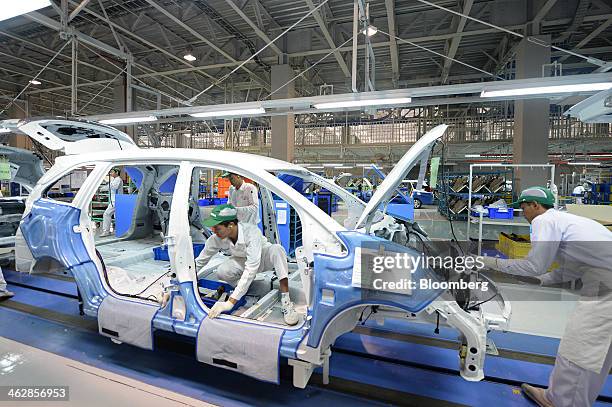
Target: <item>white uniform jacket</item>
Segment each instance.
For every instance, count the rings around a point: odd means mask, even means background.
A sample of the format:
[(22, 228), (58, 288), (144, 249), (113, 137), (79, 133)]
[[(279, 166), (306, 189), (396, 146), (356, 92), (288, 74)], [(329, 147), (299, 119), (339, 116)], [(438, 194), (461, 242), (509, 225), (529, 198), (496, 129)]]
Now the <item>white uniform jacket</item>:
[(257, 225), (259, 221), (259, 200), (257, 187), (251, 183), (243, 182), (239, 189), (236, 189), (233, 185), (229, 188), (228, 203), (236, 207), (238, 221), (241, 222)]
[[(532, 220), (531, 249), (526, 259), (497, 259), (497, 265), (501, 271), (511, 274), (525, 276), (538, 276), (544, 285), (574, 280), (581, 277), (583, 285), (579, 302), (569, 319), (559, 349), (559, 354), (582, 368), (599, 373), (612, 342), (612, 232), (594, 220), (552, 209)], [(546, 272), (554, 262), (560, 266), (551, 272)]]
[(123, 191), (123, 183), (122, 179), (118, 176), (113, 178), (112, 178), (109, 184), (110, 202), (111, 206), (115, 206), (116, 196), (117, 194), (121, 194)]
[(263, 235), (256, 225), (244, 223), (238, 223), (238, 236), (235, 245), (229, 238), (221, 239), (214, 234), (207, 239), (204, 249), (196, 259), (196, 266), (198, 271), (206, 265), (212, 256), (221, 251), (232, 256), (232, 257), (246, 259), (244, 271), (233, 292), (231, 297), (235, 299), (239, 299), (243, 297), (248, 290), (258, 271), (261, 262), (262, 250), (272, 245)]

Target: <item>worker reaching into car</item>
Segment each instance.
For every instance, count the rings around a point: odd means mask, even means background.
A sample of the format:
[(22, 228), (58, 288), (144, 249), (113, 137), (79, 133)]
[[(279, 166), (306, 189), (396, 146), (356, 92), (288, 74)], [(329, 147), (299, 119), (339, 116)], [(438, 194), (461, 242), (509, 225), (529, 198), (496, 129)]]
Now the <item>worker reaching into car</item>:
[(228, 194), (228, 203), (234, 206), (237, 211), (237, 218), (239, 222), (249, 223), (256, 225), (259, 223), (259, 204), (258, 191), (256, 186), (247, 182), (238, 174), (228, 172), (224, 172), (221, 177), (228, 178), (231, 184)]
[(228, 301), (218, 301), (211, 309), (209, 317), (214, 318), (223, 312), (230, 311), (233, 307), (247, 292), (257, 273), (266, 270), (274, 269), (279, 279), (281, 296), (281, 308), (285, 322), (289, 325), (295, 325), (299, 321), (299, 317), (289, 296), (288, 275), (288, 266), (285, 250), (281, 245), (269, 243), (256, 225), (238, 221), (238, 209), (229, 203), (215, 207), (208, 218), (203, 221), (204, 225), (211, 228), (214, 234), (207, 239), (204, 249), (196, 259), (196, 265), (198, 270), (207, 265), (210, 259), (220, 251), (228, 252), (232, 257), (217, 267), (217, 278), (235, 287)]
[[(483, 262), (486, 267), (514, 275), (537, 277), (545, 285), (581, 279), (582, 283), (581, 296), (574, 311), (570, 316), (560, 343), (558, 355), (546, 390), (526, 384), (522, 385), (524, 392), (540, 406), (568, 407), (593, 405), (607, 378), (612, 366), (612, 249), (612, 232), (596, 221), (554, 209), (555, 197), (550, 189), (539, 187), (532, 187), (523, 191), (515, 205), (520, 205), (525, 217), (532, 226), (531, 239), (531, 250), (525, 259), (503, 259), (484, 257)], [(547, 273), (554, 261), (560, 264), (560, 268)]]
[(99, 237), (105, 237), (111, 235), (110, 230), (112, 218), (115, 213), (116, 195), (122, 193), (123, 189), (123, 182), (119, 175), (119, 169), (113, 168), (109, 173), (111, 178), (108, 186), (109, 192), (109, 204), (105, 211), (103, 215), (103, 224), (102, 231)]

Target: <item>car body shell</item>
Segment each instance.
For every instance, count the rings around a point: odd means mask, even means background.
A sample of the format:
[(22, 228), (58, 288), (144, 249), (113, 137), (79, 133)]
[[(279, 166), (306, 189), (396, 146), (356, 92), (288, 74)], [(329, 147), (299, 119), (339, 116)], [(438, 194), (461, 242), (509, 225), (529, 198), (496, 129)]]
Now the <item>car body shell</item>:
[[(199, 296), (187, 213), (193, 170), (202, 167), (238, 173), (254, 181), (262, 188), (275, 194), (291, 205), (299, 215), (303, 228), (302, 245), (295, 254), (307, 304), (307, 315), (297, 326), (289, 327), (223, 314), (217, 320), (229, 329), (236, 323), (244, 324), (255, 333), (259, 330), (282, 330), (282, 338), (278, 345), (278, 355), (288, 359), (294, 370), (294, 385), (304, 387), (314, 368), (329, 363), (329, 349), (337, 337), (352, 330), (366, 307), (376, 306), (411, 314), (442, 315), (446, 322), (459, 330), (467, 348), (476, 350), (460, 361), (460, 375), (469, 380), (482, 380), (487, 324), (483, 315), (463, 311), (449, 294), (439, 289), (418, 289), (407, 295), (383, 291), (368, 296), (354, 281), (358, 248), (373, 244), (383, 252), (421, 255), (417, 250), (371, 235), (377, 224), (390, 221), (377, 210), (393, 193), (391, 185), (404, 177), (411, 157), (399, 164), (403, 167), (392, 171), (370, 202), (366, 204), (336, 185), (296, 165), (271, 158), (229, 151), (176, 149), (142, 149), (124, 146), (119, 150), (110, 148), (101, 152), (83, 153), (74, 148), (63, 148), (73, 154), (57, 158), (55, 164), (37, 183), (26, 202), (26, 207), (17, 238), (17, 268), (30, 273), (41, 259), (52, 258), (73, 276), (83, 299), (84, 312), (91, 317), (98, 317), (101, 304), (109, 297), (127, 309), (134, 304), (152, 312), (150, 324), (151, 334), (156, 329), (196, 338), (200, 336), (209, 310)], [(88, 210), (91, 198), (110, 169), (116, 166), (148, 165), (177, 165), (178, 171), (171, 204), (169, 225), (164, 240), (168, 247), (172, 278), (167, 290), (171, 298), (163, 307), (155, 301), (118, 295), (105, 278), (105, 265), (97, 253), (94, 232)], [(334, 193), (345, 197), (350, 215), (342, 226), (297, 191), (276, 177), (277, 173), (296, 174), (319, 181)], [(94, 167), (71, 203), (54, 201), (43, 197), (44, 191), (72, 170), (85, 165)], [(438, 276), (431, 270), (419, 266), (411, 278), (438, 280)], [(444, 132), (445, 126), (427, 143), (423, 142), (419, 149), (427, 147)], [(19, 128), (26, 132), (41, 125), (37, 123)], [(421, 157), (421, 152), (416, 150), (415, 157)]]

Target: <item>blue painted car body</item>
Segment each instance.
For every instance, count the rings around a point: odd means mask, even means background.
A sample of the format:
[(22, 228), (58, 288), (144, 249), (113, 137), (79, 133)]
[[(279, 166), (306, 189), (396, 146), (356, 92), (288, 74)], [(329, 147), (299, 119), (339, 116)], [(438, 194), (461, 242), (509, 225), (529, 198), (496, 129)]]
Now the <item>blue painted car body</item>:
[[(440, 290), (417, 288), (408, 295), (379, 290), (368, 290), (354, 283), (356, 256), (360, 247), (373, 246), (385, 252), (405, 253), (413, 257), (423, 255), (413, 249), (376, 236), (376, 230), (390, 230), (399, 233), (404, 226), (377, 211), (390, 199), (395, 183), (404, 179), (411, 166), (411, 159), (417, 157), (443, 134), (446, 126), (438, 126), (418, 141), (398, 167), (389, 174), (390, 184), (375, 193), (370, 203), (354, 202), (347, 208), (355, 213), (353, 226), (342, 226), (289, 185), (275, 177), (276, 172), (314, 177), (300, 167), (264, 157), (221, 151), (202, 152), (182, 149), (111, 152), (74, 157), (62, 157), (36, 186), (26, 204), (26, 210), (20, 229), (24, 242), (24, 259), (29, 262), (18, 271), (30, 271), (40, 260), (53, 259), (74, 277), (87, 315), (104, 319), (106, 304), (119, 304), (118, 310), (111, 312), (112, 319), (121, 321), (125, 314), (124, 305), (137, 303), (138, 307), (151, 311), (142, 330), (146, 337), (156, 329), (201, 339), (209, 311), (200, 298), (197, 275), (199, 271), (194, 272), (193, 243), (189, 232), (190, 216), (185, 209), (191, 205), (194, 169), (210, 166), (218, 170), (228, 170), (248, 177), (266, 189), (260, 205), (268, 211), (261, 219), (267, 221), (267, 237), (278, 241), (277, 220), (267, 215), (275, 212), (273, 194), (282, 198), (293, 207), (304, 225), (303, 245), (296, 249), (296, 259), (303, 292), (307, 306), (300, 323), (294, 327), (232, 315), (219, 317), (220, 321), (236, 322), (253, 326), (255, 330), (283, 330), (278, 345), (278, 355), (287, 358), (294, 369), (294, 385), (304, 387), (314, 368), (329, 364), (329, 348), (336, 338), (354, 328), (359, 319), (359, 313), (374, 305), (396, 310), (403, 316), (409, 313), (433, 315), (437, 312), (446, 312), (445, 318), (455, 318), (470, 348), (486, 349), (486, 338), (482, 338), (484, 323), (460, 309), (452, 298), (438, 301), (444, 292)], [(140, 198), (166, 191), (171, 195), (168, 227), (163, 236), (169, 249), (170, 269), (162, 273), (170, 281), (162, 287), (163, 300), (114, 291), (101, 255), (97, 251), (90, 218), (87, 213), (93, 195), (111, 167), (120, 165), (132, 172)], [(54, 183), (78, 166), (96, 164), (71, 203), (59, 202), (42, 197)], [(417, 268), (410, 278), (435, 281), (439, 278), (432, 270)], [(475, 371), (461, 370), (472, 380), (480, 380), (482, 376), (482, 359)], [(144, 225), (147, 217), (134, 211), (133, 226), (139, 222)], [(127, 239), (151, 236), (151, 229), (143, 228), (143, 234), (132, 233)], [(143, 198), (138, 209), (151, 210)], [(242, 345), (243, 338), (233, 338), (235, 344)], [(154, 187), (153, 180), (166, 181)], [(406, 219), (412, 219), (410, 213), (402, 212)], [(105, 333), (99, 321), (101, 335)]]
[[(318, 346), (325, 331), (333, 319), (348, 309), (368, 305), (386, 305), (410, 312), (419, 312), (440, 295), (441, 290), (418, 290), (412, 296), (380, 291), (373, 291), (365, 296), (362, 288), (352, 286), (351, 282), (356, 248), (368, 244), (375, 243), (388, 250), (419, 255), (415, 250), (379, 238), (352, 231), (338, 233), (338, 237), (344, 242), (348, 251), (345, 256), (339, 257), (321, 254), (315, 255), (314, 266), (315, 277), (314, 300), (308, 311), (310, 318), (309, 325), (285, 329), (280, 349), (281, 356), (295, 359), (297, 348), (309, 332), (308, 345), (312, 347)], [(80, 234), (73, 229), (79, 226), (81, 211), (77, 208), (45, 199), (39, 199), (33, 203), (30, 213), (22, 220), (21, 229), (34, 259), (53, 258), (60, 262), (74, 277), (82, 297), (86, 314), (96, 318), (98, 308), (105, 297), (112, 294), (103, 283), (96, 265), (88, 252)], [(180, 295), (185, 299), (187, 316), (193, 317), (181, 322), (172, 317), (171, 310), (167, 308), (157, 313), (152, 322), (154, 327), (182, 335), (195, 337), (203, 320), (208, 315), (196, 299), (196, 292), (192, 283), (183, 281), (179, 286)], [(412, 275), (416, 279), (425, 278), (438, 279), (432, 271), (420, 268)], [(322, 297), (323, 290), (330, 290), (334, 295), (334, 301), (330, 302)]]

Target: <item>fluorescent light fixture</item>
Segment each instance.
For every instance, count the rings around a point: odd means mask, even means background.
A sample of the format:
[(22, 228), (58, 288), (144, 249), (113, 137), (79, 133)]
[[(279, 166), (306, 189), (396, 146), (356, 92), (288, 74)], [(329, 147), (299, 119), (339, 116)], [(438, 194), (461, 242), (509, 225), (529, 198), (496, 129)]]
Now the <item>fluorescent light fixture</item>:
[(334, 169), (351, 169), (355, 167), (353, 166), (336, 166), (338, 167), (334, 167)]
[(0, 10), (0, 21), (12, 18), (16, 16), (24, 14), (40, 9), (50, 6), (50, 0), (19, 0), (17, 1), (4, 1)]
[(29, 81), (30, 84), (35, 85), (41, 85), (41, 82), (35, 79), (33, 79)]
[(358, 167), (371, 167), (372, 164), (370, 163), (360, 163), (355, 165)]
[(403, 105), (411, 103), (411, 98), (398, 98), (376, 99), (367, 99), (350, 101), (338, 102), (334, 102), (314, 104), (315, 109), (329, 109), (340, 108), (361, 107), (372, 106), (395, 105)]
[(512, 96), (533, 95), (566, 93), (593, 91), (598, 91), (612, 89), (612, 82), (602, 82), (600, 83), (574, 84), (572, 85), (559, 85), (539, 87), (535, 87), (511, 89), (494, 91), (483, 90), (480, 96), (484, 98), (491, 97), (501, 97)]
[(323, 163), (325, 164), (321, 164), (325, 167), (339, 167), (343, 166), (343, 164), (337, 163)]
[(0, 128), (0, 133), (7, 133), (11, 132), (11, 130), (7, 128)]
[(184, 54), (183, 58), (188, 61), (191, 62), (195, 61), (197, 59), (193, 54), (189, 53), (185, 55)]
[(323, 169), (326, 167), (322, 166), (310, 166), (309, 164), (308, 168), (311, 169)]
[(250, 115), (264, 114), (266, 110), (262, 107), (258, 107), (260, 108), (242, 109), (229, 110), (213, 111), (203, 112), (190, 114), (190, 116), (199, 118), (214, 117), (232, 117), (230, 116), (240, 117)]
[(369, 37), (371, 37), (377, 33), (378, 31), (377, 27), (374, 27), (376, 26), (370, 24), (367, 28), (362, 31), (362, 34), (366, 35)]
[(568, 165), (581, 166), (579, 165), (590, 166), (600, 166), (601, 163), (599, 162), (592, 162), (589, 161), (585, 162), (568, 162)]
[(465, 154), (465, 158), (479, 158), (482, 156), (479, 154)]
[(147, 117), (124, 118), (123, 118), (100, 120), (99, 123), (104, 124), (110, 125), (131, 124), (131, 123), (148, 122), (157, 121), (157, 117), (153, 116), (145, 116)]

